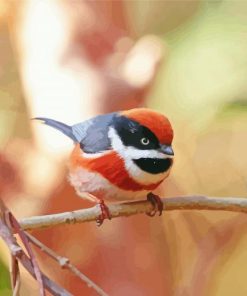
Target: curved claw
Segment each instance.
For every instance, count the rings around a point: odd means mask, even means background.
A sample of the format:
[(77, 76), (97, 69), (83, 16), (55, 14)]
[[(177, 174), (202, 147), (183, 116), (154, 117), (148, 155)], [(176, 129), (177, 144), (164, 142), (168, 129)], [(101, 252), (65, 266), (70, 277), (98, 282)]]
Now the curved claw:
[(164, 208), (163, 202), (161, 200), (159, 196), (152, 193), (148, 193), (147, 198), (148, 202), (149, 200), (153, 206), (153, 210), (150, 212), (146, 213), (147, 215), (151, 217), (155, 216), (156, 212), (159, 212), (159, 216), (161, 216)]
[(104, 200), (100, 200), (98, 204), (100, 207), (101, 213), (97, 219), (96, 221), (97, 225), (97, 226), (101, 226), (103, 223), (105, 219), (107, 219), (111, 220), (112, 216), (111, 218), (111, 215), (109, 211), (109, 208), (107, 206), (104, 202)]

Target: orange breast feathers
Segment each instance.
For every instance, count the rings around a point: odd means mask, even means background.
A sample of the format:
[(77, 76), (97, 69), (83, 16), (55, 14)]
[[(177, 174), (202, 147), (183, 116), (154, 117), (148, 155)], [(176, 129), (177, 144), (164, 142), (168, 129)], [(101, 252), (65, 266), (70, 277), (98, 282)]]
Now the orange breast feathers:
[(83, 153), (80, 148), (79, 144), (76, 145), (71, 155), (70, 162), (70, 166), (71, 170), (75, 170), (78, 168), (82, 168), (86, 169), (91, 172), (95, 172), (100, 174), (111, 183), (115, 185), (119, 188), (125, 190), (134, 191), (149, 190), (151, 191), (158, 187), (163, 180), (153, 184), (145, 185), (139, 183), (132, 179), (129, 175), (125, 168), (123, 160), (120, 157), (115, 151), (111, 151), (108, 153), (103, 155), (96, 158), (91, 158), (83, 157)]

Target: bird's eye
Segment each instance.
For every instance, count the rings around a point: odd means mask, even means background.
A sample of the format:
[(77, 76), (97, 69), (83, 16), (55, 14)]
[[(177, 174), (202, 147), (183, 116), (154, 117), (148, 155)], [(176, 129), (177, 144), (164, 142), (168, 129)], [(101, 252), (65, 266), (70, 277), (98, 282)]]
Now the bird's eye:
[(144, 145), (148, 145), (150, 143), (149, 139), (144, 137), (144, 138), (141, 139), (141, 143)]

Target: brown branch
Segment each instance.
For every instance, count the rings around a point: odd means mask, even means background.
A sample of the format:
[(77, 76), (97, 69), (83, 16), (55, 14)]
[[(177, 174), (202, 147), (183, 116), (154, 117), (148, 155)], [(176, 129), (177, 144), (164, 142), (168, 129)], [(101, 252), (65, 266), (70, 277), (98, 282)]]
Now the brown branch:
[[(247, 198), (227, 197), (216, 197), (194, 196), (188, 196), (186, 197), (178, 197), (162, 199), (165, 211), (176, 210), (210, 210), (229, 211), (247, 213)], [(97, 206), (90, 208), (71, 212), (67, 212), (56, 214), (32, 217), (21, 219), (19, 223), (23, 229), (27, 230), (46, 227), (63, 224), (69, 224), (87, 222), (96, 220), (100, 214), (100, 210)], [(1, 201), (0, 204), (0, 235), (4, 240), (8, 246), (12, 256), (18, 259), (34, 278), (36, 278), (34, 267), (30, 259), (23, 251), (17, 243), (13, 235), (4, 218)], [(113, 218), (121, 216), (128, 216), (152, 211), (153, 207), (149, 201), (137, 201), (136, 202), (117, 204), (113, 204), (109, 205), (109, 210)], [(42, 273), (42, 276), (45, 288), (53, 294), (51, 295), (59, 295), (70, 296), (71, 294), (53, 282)], [(63, 266), (63, 265), (71, 270), (82, 279), (85, 280), (85, 276), (81, 274), (79, 270), (71, 265), (67, 259), (59, 256), (50, 249), (49, 255)], [(18, 272), (13, 277), (14, 281), (18, 284), (16, 278)], [(42, 249), (48, 248), (41, 244)], [(18, 286), (16, 286), (16, 290), (18, 290)]]
[(109, 295), (108, 294), (102, 290), (102, 289), (86, 276), (78, 270), (75, 266), (71, 264), (68, 258), (62, 257), (52, 250), (46, 246), (41, 242), (33, 236), (28, 233), (26, 233), (27, 236), (30, 241), (42, 251), (48, 255), (50, 257), (59, 263), (60, 266), (69, 270), (75, 275), (81, 279), (81, 280), (87, 284), (87, 286), (92, 288), (96, 291), (98, 295), (105, 296)]
[[(67, 291), (51, 280), (45, 275), (42, 273), (43, 280), (45, 288), (53, 295), (56, 296), (72, 296), (72, 294)], [(35, 277), (35, 273), (31, 262), (30, 260), (24, 252), (22, 251), (17, 257), (18, 259), (27, 271), (36, 279)]]
[(19, 294), (20, 280), (19, 268), (18, 264), (17, 257), (22, 251), (21, 247), (17, 244), (15, 237), (14, 237), (12, 232), (8, 227), (6, 223), (5, 216), (3, 211), (3, 207), (1, 207), (0, 214), (0, 236), (5, 242), (9, 249), (11, 256), (10, 275), (11, 279), (11, 283), (13, 294), (13, 296), (18, 296)]
[(11, 230), (8, 226), (6, 219), (6, 215), (5, 214), (6, 208), (3, 203), (1, 199), (0, 200), (0, 235), (7, 245), (10, 251), (10, 252), (13, 256), (17, 256), (18, 253), (22, 250), (20, 246), (18, 246), (15, 238)]
[[(39, 286), (39, 293), (41, 296), (45, 296), (45, 290), (43, 282), (43, 280), (39, 266), (31, 248), (27, 237), (24, 231), (22, 230), (20, 225), (19, 224), (19, 223), (13, 215), (13, 214), (6, 209), (6, 213), (5, 215), (8, 219), (8, 224), (9, 228), (13, 227), (14, 229), (18, 234), (26, 249), (30, 259), (32, 263), (33, 269), (34, 267), (35, 278), (37, 279)], [(18, 284), (18, 282), (15, 283)]]
[(13, 234), (12, 227), (10, 227), (9, 212), (2, 201), (1, 199), (0, 202), (0, 235), (6, 243), (10, 251), (11, 260), (10, 267), (10, 274), (12, 291), (13, 291), (12, 295), (15, 296), (19, 296), (20, 284), (20, 272), (18, 263), (17, 256), (22, 250), (17, 244), (16, 239)]
[[(165, 211), (178, 210), (209, 210), (230, 211), (247, 213), (247, 198), (227, 197), (217, 197), (195, 196), (188, 196), (184, 197), (163, 198), (162, 201), (163, 202)], [(24, 218), (20, 220), (20, 224), (24, 230), (29, 230), (54, 226), (56, 225), (80, 223), (84, 222), (95, 221), (100, 214), (100, 210), (98, 206), (95, 206), (91, 208), (55, 214), (39, 216), (35, 216), (28, 218)], [(150, 202), (146, 201), (138, 201), (119, 204), (112, 204), (108, 205), (111, 216), (114, 218), (122, 216), (129, 216), (141, 213), (150, 212), (153, 208)]]
[(13, 292), (13, 296), (19, 296), (20, 286), (20, 272), (17, 258), (15, 256), (11, 255), (11, 264), (10, 268), (11, 284)]
[[(5, 242), (8, 247), (11, 254), (12, 258), (16, 258), (13, 264), (16, 264), (16, 259), (20, 262), (29, 273), (36, 279), (37, 270), (36, 272), (34, 268), (33, 262), (25, 253), (22, 249), (17, 243), (15, 238), (13, 235), (12, 230), (8, 224), (8, 219), (5, 218), (9, 216), (9, 212), (0, 199), (0, 235)], [(52, 295), (59, 296), (72, 296), (71, 294), (51, 280), (45, 275), (41, 272), (41, 276), (43, 280), (44, 286)], [(19, 283), (20, 285), (19, 278), (19, 273), (16, 266), (12, 265), (10, 270), (13, 270), (12, 277), (11, 279), (13, 284), (13, 295), (18, 295)]]

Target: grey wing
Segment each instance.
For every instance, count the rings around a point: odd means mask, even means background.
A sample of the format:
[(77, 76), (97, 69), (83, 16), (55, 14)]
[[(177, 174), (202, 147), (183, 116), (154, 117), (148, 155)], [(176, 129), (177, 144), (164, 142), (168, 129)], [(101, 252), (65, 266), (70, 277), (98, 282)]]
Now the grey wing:
[(72, 130), (73, 134), (79, 143), (84, 152), (89, 153), (95, 153), (111, 149), (111, 144), (108, 136), (108, 132), (109, 128), (112, 123), (113, 119), (118, 113), (109, 113), (111, 114), (99, 115), (93, 118), (72, 126)]

